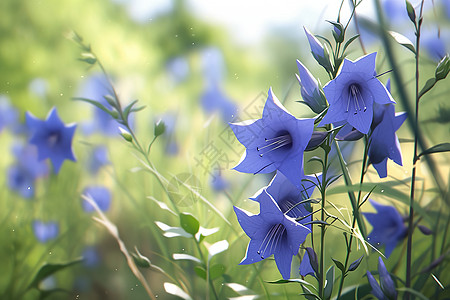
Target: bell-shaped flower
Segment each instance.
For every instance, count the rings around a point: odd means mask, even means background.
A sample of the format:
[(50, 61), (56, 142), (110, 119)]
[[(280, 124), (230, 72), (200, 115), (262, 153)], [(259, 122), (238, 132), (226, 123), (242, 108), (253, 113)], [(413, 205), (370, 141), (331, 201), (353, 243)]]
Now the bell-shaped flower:
[(379, 300), (393, 300), (397, 299), (398, 294), (396, 290), (395, 285), (381, 257), (379, 257), (378, 262), (378, 272), (380, 280), (380, 285), (376, 280), (371, 273), (367, 270), (367, 275), (369, 283), (372, 289), (372, 294)]
[(304, 30), (311, 48), (311, 52), (316, 61), (327, 70), (329, 71), (332, 69), (330, 61), (328, 52), (314, 35), (305, 27), (304, 26)]
[(326, 114), (318, 126), (340, 121), (346, 121), (357, 130), (366, 135), (369, 131), (373, 117), (373, 103), (384, 104), (395, 103), (387, 89), (375, 76), (375, 63), (376, 53), (372, 53), (362, 57), (355, 62), (345, 59), (336, 78), (332, 80), (323, 88), (326, 98), (330, 105)]
[[(317, 179), (321, 180), (321, 174), (316, 178), (314, 175), (306, 175), (304, 181), (303, 179), (301, 187), (297, 187), (290, 182), (281, 172), (277, 172), (277, 173), (267, 187), (266, 191), (276, 202), (282, 212), (288, 216), (297, 220), (310, 229), (311, 225), (305, 224), (312, 221), (312, 217), (306, 207), (310, 207), (310, 203), (305, 200), (309, 199), (315, 188), (315, 186), (311, 181), (318, 183)], [(259, 195), (250, 199), (257, 200)]]
[(299, 75), (296, 74), (298, 80), (301, 87), (301, 93), (304, 103), (310, 107), (312, 111), (318, 114), (324, 110), (327, 106), (325, 98), (322, 95), (317, 81), (312, 75), (306, 67), (297, 59), (297, 63)]
[(239, 163), (234, 169), (240, 172), (257, 174), (258, 173), (269, 173), (277, 170), (284, 174), (293, 184), (299, 187), (304, 176), (303, 165), (303, 153), (311, 137), (313, 131), (314, 123), (314, 119), (297, 119), (288, 112), (273, 93), (270, 87), (261, 119), (246, 121), (238, 123), (231, 123), (230, 126), (237, 138), (246, 148), (246, 152)]
[(399, 141), (396, 132), (407, 118), (407, 114), (405, 112), (396, 114), (395, 111), (394, 105), (391, 104), (387, 105), (374, 105), (374, 110), (377, 111), (374, 115), (380, 114), (380, 119), (379, 123), (375, 125), (370, 136), (369, 143), (369, 159), (378, 173), (380, 178), (383, 178), (387, 176), (387, 162), (388, 158), (392, 160), (399, 165), (402, 166), (402, 158)]
[(234, 209), (239, 223), (244, 231), (251, 239), (249, 243), (245, 257), (240, 264), (249, 264), (258, 262), (272, 255), (273, 254), (279, 271), (284, 279), (290, 279), (292, 257), (298, 253), (300, 245), (304, 242), (311, 230), (302, 225), (293, 218), (283, 213), (273, 198), (264, 189), (259, 195), (257, 200), (260, 205), (260, 213), (257, 215), (252, 215), (236, 207)]
[(76, 127), (76, 124), (65, 125), (58, 116), (56, 108), (53, 108), (49, 113), (45, 121), (38, 119), (29, 113), (26, 113), (26, 124), (31, 134), (29, 142), (37, 147), (38, 151), (38, 159), (43, 160), (49, 158), (53, 164), (55, 173), (58, 173), (64, 160), (68, 159), (69, 160), (76, 161), (75, 157), (72, 151), (72, 141)]
[(398, 243), (399, 242), (404, 239), (407, 233), (407, 229), (403, 222), (403, 218), (395, 208), (391, 206), (382, 205), (370, 199), (368, 200), (377, 211), (377, 213), (363, 213), (366, 218), (372, 226), (373, 228), (371, 232), (368, 236), (368, 240), (374, 247), (385, 246), (385, 256), (388, 258)]
[(309, 255), (307, 251), (306, 250), (301, 261), (299, 269), (299, 273), (301, 276), (305, 276), (310, 275), (315, 276), (315, 272), (311, 264)]

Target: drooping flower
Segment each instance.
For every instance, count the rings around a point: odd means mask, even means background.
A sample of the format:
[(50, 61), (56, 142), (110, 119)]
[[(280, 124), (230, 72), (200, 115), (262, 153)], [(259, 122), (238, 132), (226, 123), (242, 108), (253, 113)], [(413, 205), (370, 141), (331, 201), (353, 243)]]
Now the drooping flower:
[(245, 257), (240, 264), (249, 264), (258, 262), (272, 255), (273, 254), (279, 271), (284, 279), (290, 279), (291, 265), (293, 256), (297, 254), (300, 246), (305, 240), (311, 230), (299, 223), (293, 218), (284, 214), (273, 198), (263, 189), (257, 200), (260, 205), (260, 213), (257, 215), (252, 215), (236, 207), (234, 209), (238, 220), (243, 230), (251, 239), (249, 243)]
[(369, 141), (369, 159), (378, 173), (380, 178), (383, 178), (387, 176), (387, 162), (388, 158), (392, 160), (399, 165), (402, 166), (402, 158), (399, 141), (396, 132), (407, 118), (407, 114), (405, 112), (396, 114), (395, 111), (394, 105), (390, 104), (386, 105), (374, 105), (375, 115), (379, 115), (380, 122), (376, 124), (378, 118), (374, 118), (374, 122), (372, 132)]
[(64, 160), (68, 159), (69, 160), (76, 161), (75, 157), (72, 151), (72, 141), (76, 127), (76, 124), (65, 125), (58, 116), (56, 108), (53, 108), (49, 113), (45, 121), (38, 119), (29, 113), (26, 113), (26, 123), (31, 135), (29, 142), (37, 147), (39, 160), (43, 160), (49, 158), (53, 164), (55, 173), (58, 173)]
[(373, 228), (371, 232), (368, 236), (368, 240), (374, 247), (385, 246), (385, 256), (388, 258), (396, 246), (402, 239), (404, 239), (407, 233), (407, 229), (403, 222), (403, 219), (399, 212), (393, 207), (379, 204), (371, 199), (368, 200), (377, 211), (377, 213), (363, 213), (366, 218), (372, 226)]
[(296, 75), (298, 80), (301, 87), (301, 94), (304, 102), (310, 107), (312, 111), (319, 114), (321, 112), (327, 107), (326, 102), (320, 91), (318, 83), (316, 79), (312, 75), (306, 67), (297, 59), (297, 63), (299, 74), (299, 76)]
[(38, 241), (42, 243), (45, 243), (57, 237), (59, 233), (59, 226), (57, 222), (51, 221), (47, 222), (43, 222), (38, 220), (34, 220), (32, 224), (33, 230), (34, 233)]
[(298, 119), (288, 113), (270, 88), (261, 119), (246, 121), (238, 123), (231, 123), (230, 126), (237, 138), (246, 148), (246, 152), (239, 163), (234, 169), (240, 172), (257, 174), (258, 173), (269, 173), (277, 170), (284, 174), (294, 185), (301, 186), (301, 181), (304, 177), (303, 164), (303, 153), (312, 135), (314, 124), (314, 119)]
[(381, 257), (378, 257), (378, 271), (380, 280), (380, 284), (376, 281), (372, 274), (367, 270), (367, 275), (369, 283), (372, 288), (372, 294), (379, 300), (393, 300), (397, 299), (398, 294), (396, 290), (395, 285)]
[[(92, 198), (92, 199), (97, 205), (100, 209), (102, 211), (106, 211), (109, 209), (111, 201), (111, 194), (109, 190), (105, 187), (101, 186), (91, 186), (85, 188), (82, 194), (87, 196), (88, 197)], [(95, 210), (93, 206), (87, 201), (83, 198), (83, 208), (85, 212), (94, 212)]]
[(326, 114), (318, 126), (345, 120), (357, 130), (365, 134), (369, 132), (373, 117), (373, 103), (384, 104), (395, 103), (385, 86), (374, 76), (375, 72), (375, 63), (376, 53), (371, 53), (360, 58), (355, 62), (345, 59), (336, 78), (327, 83), (323, 89), (326, 97), (330, 105)]

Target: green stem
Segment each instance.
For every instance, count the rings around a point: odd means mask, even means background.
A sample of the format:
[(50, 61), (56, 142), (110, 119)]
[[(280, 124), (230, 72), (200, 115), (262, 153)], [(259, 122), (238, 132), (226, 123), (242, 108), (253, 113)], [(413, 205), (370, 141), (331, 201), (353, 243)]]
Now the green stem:
[[(209, 284), (214, 295), (217, 300), (219, 299), (216, 291), (212, 281), (210, 277), (209, 270), (209, 260), (205, 260), (205, 258), (202, 252), (200, 247), (200, 243), (194, 238), (194, 240), (198, 250), (201, 260), (205, 262), (206, 272), (206, 279)], [(206, 295), (206, 299), (209, 299), (209, 292), (207, 288)]]
[[(328, 156), (330, 147), (329, 143), (330, 143), (328, 138), (326, 142), (325, 154), (322, 177), (321, 192), (321, 198), (322, 196), (321, 205), (321, 221), (324, 222), (325, 220), (325, 213), (326, 191), (327, 174), (328, 160)], [(326, 230), (325, 225), (321, 224), (320, 254), (319, 271), (319, 282), (318, 280), (319, 288), (319, 297), (323, 298), (324, 294), (324, 259), (325, 237), (325, 232)]]
[[(351, 230), (352, 230), (347, 247), (347, 252), (345, 261), (344, 266), (344, 270), (347, 270), (348, 264), (349, 262), (352, 245), (353, 239), (353, 232), (356, 225), (356, 215), (359, 215), (359, 209), (361, 198), (361, 187), (364, 181), (364, 177), (366, 172), (367, 161), (368, 155), (368, 139), (366, 134), (365, 139), (365, 145), (363, 157), (363, 161), (361, 170), (360, 183), (357, 202), (358, 211), (354, 212), (353, 217)], [(342, 292), (344, 281), (345, 279), (344, 272), (341, 277), (337, 299), (339, 299)]]
[[(420, 42), (420, 32), (422, 21), (422, 15), (424, 0), (422, 0), (420, 9), (419, 20), (418, 25), (416, 25), (416, 42), (415, 65), (415, 111), (415, 117), (414, 121), (416, 130), (414, 133), (414, 145), (413, 164), (411, 181), (410, 194), (410, 204), (409, 211), (408, 230), (407, 251), (406, 264), (406, 288), (411, 288), (411, 274), (412, 246), (412, 242), (414, 227), (414, 206), (415, 190), (416, 170), (418, 158), (418, 127), (419, 105), (419, 64)], [(404, 296), (406, 300), (410, 300), (410, 293), (406, 292)]]

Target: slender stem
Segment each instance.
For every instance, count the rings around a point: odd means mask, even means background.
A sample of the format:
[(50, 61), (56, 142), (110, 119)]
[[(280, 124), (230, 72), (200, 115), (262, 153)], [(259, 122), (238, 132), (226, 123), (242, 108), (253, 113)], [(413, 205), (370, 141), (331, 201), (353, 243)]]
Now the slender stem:
[[(211, 289), (215, 297), (215, 299), (219, 299), (217, 293), (215, 289), (212, 281), (210, 277), (209, 270), (209, 260), (206, 260), (202, 252), (200, 247), (200, 243), (194, 238), (196, 246), (200, 256), (201, 260), (205, 262), (206, 270), (206, 274), (207, 278), (206, 279), (211, 287)], [(206, 299), (209, 299), (209, 295), (208, 284), (207, 286), (206, 295)]]
[[(358, 197), (357, 202), (357, 206), (358, 210), (353, 212), (353, 217), (351, 230), (352, 230), (347, 247), (347, 252), (345, 261), (344, 266), (344, 270), (347, 270), (348, 264), (349, 262), (352, 245), (353, 239), (353, 232), (355, 228), (357, 219), (356, 216), (359, 215), (359, 209), (361, 198), (361, 187), (364, 181), (364, 177), (366, 172), (366, 168), (368, 159), (368, 146), (369, 144), (368, 139), (366, 134), (365, 139), (365, 146), (364, 150), (362, 166), (361, 170), (360, 183)], [(339, 299), (342, 292), (344, 282), (345, 278), (344, 274), (342, 274), (340, 282), (339, 289), (337, 297), (337, 299)]]
[[(414, 121), (416, 130), (414, 133), (414, 147), (413, 162), (411, 182), (410, 193), (410, 206), (409, 210), (408, 231), (407, 249), (406, 266), (406, 288), (411, 288), (411, 274), (412, 246), (412, 242), (414, 226), (414, 203), (415, 191), (416, 169), (416, 164), (418, 160), (418, 135), (419, 97), (419, 64), (420, 42), (420, 32), (422, 21), (422, 15), (424, 0), (422, 0), (421, 4), (418, 24), (416, 24), (416, 43), (415, 66), (415, 112), (415, 117)], [(404, 297), (406, 300), (410, 300), (410, 293), (406, 292)]]
[[(327, 171), (329, 148), (330, 148), (329, 143), (330, 145), (329, 139), (327, 139), (326, 144), (325, 156), (324, 160), (322, 177), (321, 192), (321, 198), (322, 196), (321, 205), (321, 221), (325, 222), (325, 211), (326, 193)], [(319, 276), (319, 282), (318, 280), (319, 288), (319, 295), (322, 299), (324, 295), (324, 259), (325, 237), (325, 225), (321, 224), (321, 236), (320, 251)]]

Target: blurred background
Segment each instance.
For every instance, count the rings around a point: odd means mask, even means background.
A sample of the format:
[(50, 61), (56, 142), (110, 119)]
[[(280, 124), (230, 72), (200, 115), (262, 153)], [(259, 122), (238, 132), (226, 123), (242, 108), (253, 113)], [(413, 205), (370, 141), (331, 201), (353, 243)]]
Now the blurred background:
[[(67, 262), (83, 256), (83, 262), (58, 273), (42, 283), (42, 290), (60, 288), (67, 291), (48, 296), (52, 299), (145, 299), (145, 292), (128, 268), (115, 240), (104, 229), (92, 220), (93, 211), (80, 197), (89, 188), (92, 196), (97, 195), (109, 218), (118, 226), (120, 234), (130, 250), (136, 245), (145, 256), (184, 283), (190, 291), (202, 298), (205, 282), (200, 278), (192, 280), (193, 266), (187, 262), (176, 263), (170, 256), (175, 252), (192, 254), (197, 250), (190, 240), (180, 238), (167, 239), (154, 221), (180, 226), (178, 219), (155, 203), (168, 201), (156, 179), (144, 171), (138, 155), (120, 136), (117, 124), (105, 114), (87, 103), (74, 101), (73, 97), (83, 97), (105, 102), (103, 95), (110, 93), (107, 81), (98, 66), (91, 67), (79, 60), (81, 50), (70, 38), (75, 31), (98, 57), (110, 77), (123, 105), (136, 99), (146, 108), (132, 117), (132, 124), (138, 138), (146, 145), (152, 140), (155, 121), (163, 120), (167, 130), (152, 146), (151, 161), (167, 179), (180, 178), (195, 186), (233, 225), (229, 227), (194, 195), (185, 196), (182, 191), (174, 191), (179, 207), (197, 217), (204, 228), (219, 227), (218, 237), (211, 235), (209, 243), (226, 238), (231, 246), (220, 260), (223, 268), (219, 282), (238, 282), (259, 291), (261, 282), (248, 274), (255, 271), (252, 266), (237, 266), (244, 254), (248, 239), (241, 235), (231, 205), (238, 205), (257, 214), (258, 206), (246, 199), (269, 182), (271, 176), (239, 174), (231, 169), (239, 160), (244, 150), (227, 126), (227, 122), (260, 118), (269, 86), (295, 117), (310, 117), (314, 115), (306, 106), (296, 103), (302, 96), (295, 75), (297, 58), (324, 84), (328, 81), (327, 74), (313, 60), (303, 28), (330, 38), (332, 26), (324, 20), (336, 20), (340, 0), (291, 1), (109, 0), (90, 1), (86, 0), (2, 0), (0, 4), (0, 165), (2, 176), (0, 223), (0, 256), (5, 263), (0, 276), (0, 299), (35, 299), (40, 295), (34, 290), (25, 290), (43, 262)], [(48, 161), (37, 162), (35, 150), (29, 148), (27, 131), (24, 125), (26, 111), (43, 120), (52, 107), (56, 107), (63, 123), (77, 123), (73, 147), (77, 162), (66, 161), (58, 175), (54, 174)], [(424, 78), (433, 73), (437, 61), (449, 51), (450, 1), (426, 1), (423, 65)], [(442, 85), (429, 94), (423, 109), (423, 122), (432, 144), (448, 141), (449, 104), (446, 96), (450, 87)], [(408, 22), (403, 0), (382, 2), (391, 27), (413, 40), (413, 28)], [(352, 22), (349, 27), (350, 36), (360, 31), (366, 52), (380, 51), (381, 44), (369, 28), (358, 27)], [(147, 280), (161, 298), (170, 298), (161, 285), (167, 279), (153, 270), (144, 270)], [(413, 56), (399, 47), (408, 87), (413, 88)], [(364, 1), (356, 12), (360, 20), (375, 20), (372, 1)], [(261, 278), (274, 281), (279, 277), (272, 261)], [(355, 42), (348, 53), (353, 61), (364, 53), (360, 42)], [(351, 10), (348, 1), (344, 1), (340, 20), (347, 21)], [(389, 68), (381, 54), (377, 59), (377, 68), (381, 74)], [(232, 289), (222, 289), (222, 297), (236, 296)], [(391, 173), (401, 178), (409, 167)], [(398, 134), (406, 138), (410, 134), (403, 127)], [(361, 276), (355, 273), (351, 280), (359, 280)], [(319, 171), (313, 168), (307, 167), (307, 173)], [(441, 172), (448, 173), (448, 163)], [(292, 292), (284, 287), (285, 296)], [(433, 132), (435, 125), (443, 126)]]

